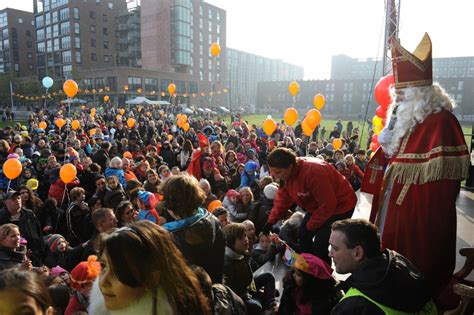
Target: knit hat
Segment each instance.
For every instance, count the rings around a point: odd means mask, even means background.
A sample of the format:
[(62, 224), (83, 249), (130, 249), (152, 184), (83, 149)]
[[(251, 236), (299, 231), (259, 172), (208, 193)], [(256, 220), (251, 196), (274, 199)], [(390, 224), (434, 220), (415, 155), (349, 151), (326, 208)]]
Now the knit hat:
[(274, 200), (277, 194), (278, 188), (277, 184), (271, 183), (265, 186), (263, 191), (266, 198), (270, 200)]
[(58, 265), (55, 267), (51, 268), (50, 273), (51, 276), (60, 276), (62, 274), (67, 273), (67, 270), (64, 269)]
[(308, 274), (316, 278), (324, 280), (332, 278), (333, 269), (324, 261), (318, 257), (311, 254), (306, 253), (302, 253), (302, 254), (298, 256), (295, 262), (295, 268)]
[(221, 201), (217, 199), (218, 200), (214, 200), (210, 202), (207, 208), (208, 211), (212, 213), (216, 209), (222, 207), (222, 203)]
[(150, 192), (141, 190), (137, 192), (137, 196), (142, 202), (146, 204), (147, 207), (154, 208), (157, 203), (157, 200), (154, 194)]
[(56, 252), (57, 250), (58, 245), (61, 239), (64, 240), (66, 239), (61, 235), (59, 234), (52, 234), (46, 239), (46, 243), (51, 253)]
[(256, 170), (258, 166), (259, 165), (255, 162), (253, 161), (249, 161), (245, 163), (245, 167), (244, 168), (245, 172), (250, 173), (254, 173)]
[(227, 196), (228, 198), (235, 197), (239, 198), (240, 197), (240, 193), (235, 190), (231, 189), (227, 192)]
[(70, 283), (71, 287), (75, 289), (79, 289), (85, 285), (93, 282), (97, 277), (100, 273), (101, 269), (100, 263), (97, 260), (97, 256), (93, 255), (90, 255), (87, 260), (79, 263), (72, 271), (70, 275)]

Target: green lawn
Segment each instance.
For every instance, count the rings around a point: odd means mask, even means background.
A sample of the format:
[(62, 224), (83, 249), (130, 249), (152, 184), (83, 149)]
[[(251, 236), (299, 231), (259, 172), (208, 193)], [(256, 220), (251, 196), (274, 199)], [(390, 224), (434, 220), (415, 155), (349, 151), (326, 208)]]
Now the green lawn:
[[(263, 122), (268, 116), (264, 114), (255, 114), (253, 115), (247, 115), (243, 117), (250, 125), (254, 124), (258, 127), (262, 126)], [(324, 119), (323, 117), (320, 125), (325, 127), (327, 131), (326, 136), (327, 137), (337, 121), (337, 120)], [(462, 126), (463, 132), (465, 136), (465, 140), (469, 147), (471, 141), (470, 136), (466, 135), (471, 133), (471, 126), (467, 124)], [(367, 141), (368, 134), (367, 129), (369, 127), (365, 124), (361, 143), (364, 148)], [(283, 115), (279, 116), (273, 114), (272, 117), (276, 122), (280, 122), (283, 118)], [(362, 123), (359, 124), (356, 120), (353, 120), (353, 126), (355, 129), (357, 125), (362, 132)], [(348, 120), (341, 120), (345, 130)], [(230, 118), (228, 115), (225, 119), (227, 124), (230, 123)]]
[(12, 126), (12, 127), (17, 123), (21, 123), (22, 125), (26, 125), (27, 123), (27, 121), (0, 121), (0, 128), (3, 128), (7, 126)]

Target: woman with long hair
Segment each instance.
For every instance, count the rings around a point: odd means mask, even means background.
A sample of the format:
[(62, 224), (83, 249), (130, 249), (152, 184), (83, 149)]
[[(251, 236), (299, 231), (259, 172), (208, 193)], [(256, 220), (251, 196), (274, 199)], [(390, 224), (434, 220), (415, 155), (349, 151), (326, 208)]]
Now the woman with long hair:
[(189, 139), (185, 141), (179, 156), (180, 164), (180, 168), (183, 170), (187, 169), (188, 166), (191, 160), (192, 155), (193, 151), (193, 147), (191, 142)]
[(102, 266), (99, 280), (94, 283), (91, 296), (89, 311), (90, 315), (119, 313), (121, 314), (210, 314), (209, 306), (198, 280), (186, 263), (184, 257), (174, 244), (172, 237), (166, 230), (149, 221), (141, 221), (119, 229), (112, 233), (104, 236), (101, 242), (99, 250), (100, 261)]
[(135, 209), (133, 204), (130, 201), (126, 200), (120, 203), (115, 210), (115, 214), (117, 221), (117, 225), (118, 227), (122, 227), (130, 224), (136, 221), (136, 217), (138, 213)]
[(32, 210), (36, 215), (38, 215), (42, 208), (42, 202), (40, 198), (36, 196), (36, 195), (30, 188), (25, 185), (22, 185), (18, 187), (18, 189), (22, 202), (22, 207)]

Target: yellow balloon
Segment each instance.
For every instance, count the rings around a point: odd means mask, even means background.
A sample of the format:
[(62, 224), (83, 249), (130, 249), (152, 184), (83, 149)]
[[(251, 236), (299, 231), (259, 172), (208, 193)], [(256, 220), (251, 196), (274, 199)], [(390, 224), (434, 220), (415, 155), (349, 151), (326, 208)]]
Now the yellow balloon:
[(134, 127), (136, 121), (135, 120), (134, 118), (129, 118), (127, 121), (127, 125), (129, 128), (133, 128), (133, 125)]
[(89, 133), (90, 136), (91, 138), (94, 134), (95, 136), (96, 130), (95, 128), (91, 129), (90, 128)]
[(168, 91), (170, 95), (174, 94), (176, 90), (176, 85), (174, 83), (170, 83), (168, 86)]
[(285, 111), (284, 115), (284, 119), (286, 124), (288, 125), (292, 125), (297, 122), (298, 118), (298, 113), (296, 109), (294, 108), (289, 108)]
[(124, 115), (125, 113), (125, 109), (121, 108), (119, 111), (120, 115)]
[(339, 150), (342, 146), (343, 143), (342, 140), (343, 139), (337, 138), (332, 140), (334, 141), (332, 142), (334, 150)]
[(181, 117), (185, 123), (188, 121), (186, 113), (185, 115), (184, 113)]
[(116, 120), (121, 121), (122, 119), (122, 115), (118, 115), (120, 114), (116, 115)]
[(64, 119), (60, 118), (57, 118), (57, 119), (55, 123), (57, 127), (61, 129), (65, 124), (66, 123)]
[(96, 109), (94, 108), (93, 108), (90, 110), (92, 111), (90, 112), (95, 114), (96, 113)]
[(210, 51), (213, 57), (215, 57), (219, 56), (221, 49), (220, 45), (217, 43), (212, 43), (210, 47)]
[(66, 80), (63, 85), (63, 90), (66, 95), (71, 98), (75, 96), (76, 95), (78, 91), (78, 87), (77, 83), (73, 80)]
[(86, 110), (86, 106), (84, 105), (82, 105), (81, 108), (83, 111)]
[(264, 122), (263, 125), (263, 129), (265, 133), (269, 136), (271, 136), (275, 130), (276, 130), (277, 126), (276, 122), (272, 119), (271, 118), (267, 118)]
[(186, 133), (190, 128), (190, 126), (188, 122), (186, 122), (185, 124), (184, 122), (183, 129)]
[(324, 107), (325, 103), (325, 99), (324, 95), (320, 94), (316, 94), (313, 99), (313, 105), (314, 105), (316, 109), (320, 110)]
[(295, 81), (294, 81), (290, 83), (288, 88), (290, 93), (291, 93), (292, 96), (296, 96), (296, 95), (299, 91), (300, 88), (298, 83)]
[(302, 122), (301, 126), (304, 134), (309, 137), (311, 136), (314, 130), (309, 124), (307, 120), (307, 118), (305, 118)]
[(7, 160), (6, 160), (4, 164), (3, 165), (3, 172), (6, 177), (11, 180), (15, 179), (16, 178), (21, 174), (23, 166), (19, 160), (15, 158), (11, 158)]
[(313, 109), (307, 112), (306, 118), (308, 125), (314, 130), (319, 124), (321, 120), (321, 114), (317, 109)]
[(374, 126), (373, 129), (375, 135), (379, 135), (383, 128), (383, 126), (381, 125), (376, 125), (378, 126)]
[(71, 126), (73, 130), (76, 130), (80, 128), (80, 122), (78, 120), (74, 120), (71, 122)]
[(75, 166), (73, 164), (69, 163), (67, 163), (62, 166), (60, 170), (60, 177), (62, 181), (66, 184), (67, 184), (71, 182), (75, 179), (77, 174), (77, 170)]
[(39, 124), (39, 128), (44, 129), (48, 128), (47, 127), (47, 123), (45, 121), (41, 121)]
[(373, 127), (374, 126), (381, 126), (383, 125), (383, 121), (381, 117), (380, 119), (380, 117), (375, 115), (372, 120)]

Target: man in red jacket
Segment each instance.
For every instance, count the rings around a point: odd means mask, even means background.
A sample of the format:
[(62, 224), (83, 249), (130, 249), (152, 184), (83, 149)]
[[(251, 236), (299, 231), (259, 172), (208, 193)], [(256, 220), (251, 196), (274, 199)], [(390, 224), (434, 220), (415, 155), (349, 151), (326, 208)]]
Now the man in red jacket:
[(300, 241), (302, 252), (313, 253), (330, 264), (328, 254), (329, 238), (333, 222), (351, 217), (357, 201), (357, 197), (349, 182), (330, 164), (316, 158), (305, 157), (297, 158), (293, 151), (285, 148), (277, 148), (268, 157), (268, 164), (270, 168), (270, 172), (275, 179), (280, 180), (280, 184), (268, 222), (263, 231), (267, 233), (276, 222), (281, 219), (292, 205), (296, 204), (305, 210), (306, 214), (299, 228), (298, 234)]

